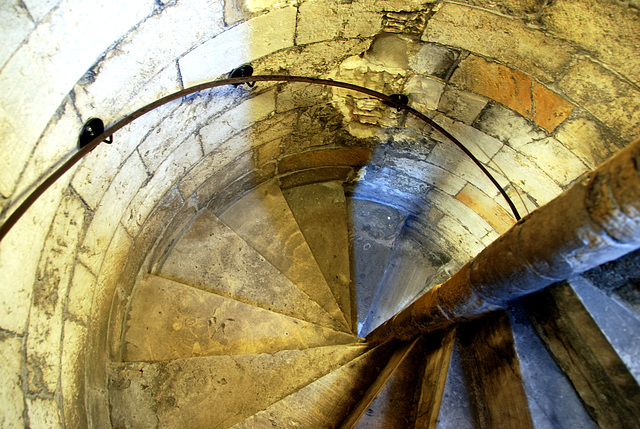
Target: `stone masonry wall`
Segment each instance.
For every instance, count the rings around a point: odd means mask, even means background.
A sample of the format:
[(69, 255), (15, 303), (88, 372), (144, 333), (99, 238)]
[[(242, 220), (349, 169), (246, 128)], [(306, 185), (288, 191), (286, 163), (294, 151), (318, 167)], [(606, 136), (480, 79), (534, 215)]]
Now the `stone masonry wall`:
[[(546, 202), (635, 137), (640, 129), (640, 11), (636, 1), (597, 0), (544, 2), (533, 0), (483, 1), (354, 0), (350, 1), (197, 0), (84, 2), (79, 0), (9, 0), (0, 5), (3, 27), (0, 48), (0, 215), (4, 220), (35, 182), (74, 149), (80, 128), (89, 117), (98, 116), (108, 124), (166, 94), (222, 75), (245, 62), (252, 62), (257, 73), (280, 73), (335, 78), (390, 93), (406, 93), (414, 106), (456, 135), (493, 172), (523, 214)], [(351, 195), (396, 205), (414, 214), (414, 228), (462, 264), (513, 224), (507, 206), (484, 176), (441, 135), (413, 119), (358, 94), (302, 85), (259, 84), (254, 91), (241, 87), (207, 91), (163, 106), (116, 133), (114, 145), (98, 147), (79, 165), (59, 180), (29, 211), (0, 244), (0, 351), (3, 379), (0, 385), (0, 427), (109, 427), (105, 367), (110, 358), (118, 359), (121, 316), (140, 268), (151, 269), (172, 238), (199, 209), (208, 206), (215, 211), (260, 182), (276, 176), (284, 187), (330, 178), (351, 179)]]

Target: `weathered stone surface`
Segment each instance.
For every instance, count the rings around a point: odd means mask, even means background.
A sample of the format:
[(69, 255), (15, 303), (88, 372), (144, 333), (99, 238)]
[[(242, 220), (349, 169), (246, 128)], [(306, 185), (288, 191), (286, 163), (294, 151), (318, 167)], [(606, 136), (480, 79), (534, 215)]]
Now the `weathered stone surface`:
[(233, 429), (254, 429), (259, 428), (270, 429), (274, 427), (304, 427), (329, 429), (337, 427), (351, 409), (378, 375), (384, 363), (388, 358), (388, 351), (377, 347), (294, 393), (277, 402), (260, 412), (234, 426)]
[(67, 195), (61, 203), (43, 248), (43, 257), (40, 262), (33, 290), (26, 346), (28, 381), (29, 391), (34, 393), (53, 394), (57, 390), (60, 372), (61, 339), (65, 304), (78, 244), (84, 231), (85, 209), (81, 202), (73, 196)]
[(538, 0), (502, 0), (498, 2), (482, 0), (462, 0), (462, 2), (495, 12), (500, 12), (504, 14), (518, 16), (529, 17), (527, 16), (535, 17), (544, 8), (545, 4)]
[(407, 83), (405, 87), (405, 93), (410, 97), (410, 101), (414, 103), (413, 107), (422, 112), (426, 110), (436, 110), (439, 104), (440, 98), (444, 90), (445, 85), (440, 81), (426, 77), (418, 76), (413, 76)]
[(450, 254), (459, 262), (466, 262), (483, 250), (485, 246), (480, 240), (480, 238), (473, 235), (465, 226), (464, 220), (460, 220), (456, 217), (450, 215), (446, 215), (437, 223), (436, 227), (444, 241), (441, 246), (451, 249)]
[(507, 231), (510, 227), (514, 225), (515, 221), (511, 213), (502, 208), (495, 200), (471, 184), (467, 184), (455, 197), (481, 216), (494, 228), (501, 234)]
[(179, 60), (179, 66), (184, 85), (189, 86), (224, 75), (240, 65), (282, 49), (287, 48), (293, 45), (297, 11), (295, 7), (290, 6), (278, 9), (231, 28), (198, 46)]
[(588, 50), (595, 53), (596, 57), (620, 72), (635, 83), (640, 85), (640, 40), (637, 29), (640, 28), (640, 16), (637, 11), (620, 2), (612, 1), (597, 1), (591, 0), (582, 2), (560, 1), (546, 8), (541, 18), (546, 30), (558, 36), (571, 41)]
[(2, 358), (2, 365), (0, 368), (0, 374), (2, 377), (2, 383), (0, 383), (0, 426), (5, 427), (24, 427), (23, 413), (24, 411), (24, 397), (22, 389), (23, 381), (22, 373), (23, 369), (23, 348), (22, 346), (23, 338), (11, 335), (0, 331), (0, 355)]
[(550, 132), (554, 131), (558, 125), (562, 123), (571, 113), (575, 109), (573, 105), (554, 92), (542, 85), (534, 82), (532, 86), (532, 93), (534, 109), (534, 113), (532, 118), (535, 123)]
[(332, 291), (334, 296), (353, 332), (353, 321), (351, 305), (353, 295), (350, 264), (349, 245), (349, 238), (346, 203), (342, 182), (326, 182), (293, 188), (283, 192), (289, 206), (311, 250), (316, 261)]
[(426, 13), (422, 12), (396, 12), (390, 11), (384, 13), (382, 20), (383, 31), (391, 33), (396, 33), (408, 35), (421, 35), (426, 21)]
[(196, 286), (225, 297), (289, 316), (332, 327), (336, 325), (319, 305), (312, 300), (243, 240), (209, 211), (205, 209), (176, 243), (159, 271), (162, 276)]
[(547, 173), (553, 179), (561, 185), (566, 186), (573, 182), (589, 169), (570, 151), (566, 148), (557, 140), (553, 138), (545, 138), (545, 139), (533, 141), (517, 148), (519, 152), (525, 155), (527, 159), (531, 160)]
[(60, 412), (57, 402), (52, 398), (27, 397), (26, 402), (30, 426), (37, 427), (58, 428), (62, 427)]
[(284, 173), (293, 171), (318, 167), (331, 166), (361, 166), (365, 164), (371, 156), (371, 151), (364, 149), (326, 149), (322, 150), (318, 150), (296, 155), (292, 155), (284, 158), (279, 162), (279, 172)]
[(437, 422), (437, 427), (448, 428), (473, 429), (476, 427), (474, 423), (469, 395), (467, 389), (459, 354), (459, 346), (456, 341), (453, 346), (451, 357)]
[(138, 286), (131, 304), (124, 341), (125, 348), (123, 356), (125, 361), (160, 361), (202, 356), (272, 353), (282, 350), (296, 350), (328, 345), (349, 344), (359, 341), (355, 336), (337, 332), (237, 301), (219, 296), (159, 277), (147, 275)]
[(321, 182), (336, 180), (343, 182), (347, 181), (354, 177), (355, 173), (353, 168), (349, 167), (339, 167), (323, 167), (298, 171), (296, 172), (279, 177), (279, 180), (281, 189), (288, 189), (297, 186), (301, 186)]
[(348, 198), (348, 210), (351, 239), (352, 259), (351, 263), (355, 285), (356, 303), (359, 331), (369, 312), (377, 289), (382, 279), (389, 260), (396, 237), (402, 227), (406, 214), (400, 210), (370, 201)]
[[(352, 12), (353, 4), (343, 4), (338, 1), (333, 0), (329, 1), (309, 1), (302, 3), (299, 9), (298, 25), (296, 35), (296, 43), (301, 45), (339, 38), (343, 38), (370, 37), (378, 33), (381, 27), (382, 17), (377, 13), (364, 10), (360, 10), (356, 13)], [(319, 15), (323, 19), (318, 19)]]
[(60, 375), (65, 425), (68, 427), (83, 428), (87, 428), (87, 419), (85, 403), (85, 385), (84, 381), (85, 365), (85, 358), (86, 328), (82, 325), (70, 320), (66, 320), (64, 328), (63, 347), (61, 358), (61, 375)]
[(268, 261), (315, 301), (339, 322), (346, 324), (346, 320), (339, 307), (311, 252), (281, 191), (275, 182), (268, 182), (245, 196), (219, 215), (220, 219), (230, 227)]
[(574, 50), (568, 43), (548, 35), (541, 31), (530, 29), (523, 22), (478, 9), (451, 3), (445, 3), (440, 6), (435, 14), (429, 21), (422, 37), (423, 41), (440, 43), (444, 45), (462, 48), (489, 57), (497, 59), (523, 72), (544, 82), (551, 82), (561, 73), (571, 60)]
[(384, 277), (380, 283), (365, 322), (361, 330), (361, 336), (366, 335), (406, 306), (420, 293), (423, 292), (431, 277), (436, 273), (439, 266), (445, 262), (445, 258), (435, 246), (430, 248), (412, 238), (410, 234), (404, 233), (397, 238)]
[(433, 43), (425, 43), (414, 53), (410, 53), (409, 58), (409, 65), (412, 70), (421, 75), (431, 75), (443, 79), (447, 78), (451, 68), (459, 55), (457, 51), (449, 49), (443, 46)]
[[(460, 122), (454, 121), (445, 116), (438, 114), (433, 120), (440, 125), (457, 139), (481, 162), (486, 164), (503, 146), (501, 142), (477, 130), (477, 129)], [(454, 144), (448, 138), (436, 131), (432, 131), (432, 136), (446, 145), (450, 146)]]
[(559, 81), (560, 88), (570, 97), (608, 126), (615, 133), (625, 139), (630, 141), (638, 137), (638, 128), (640, 124), (640, 110), (639, 105), (640, 91), (633, 86), (621, 80), (613, 73), (588, 59), (581, 59), (569, 69), (568, 73)]
[(69, 288), (69, 293), (67, 301), (67, 312), (76, 320), (86, 324), (90, 314), (94, 289), (96, 282), (96, 278), (86, 266), (79, 262), (74, 265), (73, 279)]
[(27, 6), (29, 13), (33, 18), (35, 22), (41, 21), (51, 10), (55, 6), (59, 3), (59, 0), (23, 0), (23, 3)]
[(470, 124), (475, 120), (486, 105), (487, 101), (484, 97), (480, 97), (472, 93), (459, 90), (452, 86), (447, 85), (439, 102), (438, 110), (443, 113), (448, 117), (462, 122), (466, 124)]
[(524, 388), (528, 398), (529, 407), (535, 427), (581, 427), (594, 429), (595, 425), (589, 416), (570, 382), (559, 368), (540, 339), (536, 334), (520, 305), (516, 304), (510, 308), (509, 315)]
[(148, 174), (138, 154), (134, 153), (120, 169), (99, 204), (87, 231), (78, 257), (94, 274), (98, 274), (105, 252), (124, 213), (126, 208), (139, 189), (148, 180)]
[(489, 103), (476, 120), (473, 125), (480, 130), (508, 144), (512, 147), (517, 148), (534, 140), (539, 140), (548, 137), (543, 131), (518, 114), (495, 103)]
[(431, 204), (437, 207), (442, 213), (447, 214), (459, 220), (471, 234), (480, 239), (493, 230), (492, 226), (476, 212), (463, 203), (456, 197), (451, 196), (433, 189), (427, 197)]
[(140, 422), (139, 427), (188, 427), (231, 426), (262, 410), (352, 360), (366, 350), (366, 346), (329, 346), (298, 351), (283, 351), (273, 354), (241, 355), (192, 358), (165, 363), (135, 363), (119, 365), (110, 375), (110, 393), (111, 421), (115, 426), (128, 421)]
[(293, 3), (291, 2), (282, 2), (279, 0), (228, 0), (224, 2), (224, 14), (225, 22), (228, 26), (234, 23), (251, 17), (251, 16), (264, 11), (270, 10), (287, 3)]
[(472, 55), (461, 62), (459, 67), (452, 76), (451, 82), (465, 89), (478, 93), (496, 101), (516, 111), (526, 117), (531, 117), (533, 113), (531, 90), (532, 80), (527, 75), (497, 63), (489, 62), (483, 58)]
[(323, 86), (304, 83), (297, 83), (293, 82), (286, 85), (277, 92), (277, 112), (279, 113), (288, 111), (297, 108), (307, 108), (327, 101), (328, 92)]
[(566, 120), (556, 131), (555, 138), (558, 140), (584, 163), (589, 169), (594, 169), (611, 156), (621, 147), (610, 131), (592, 119), (584, 117), (577, 117)]
[(34, 28), (34, 24), (31, 19), (29, 12), (21, 1), (15, 0), (10, 0), (0, 5), (0, 19), (3, 23), (3, 31), (0, 37), (0, 69), (4, 66), (11, 56), (24, 40), (27, 36)]
[[(12, 155), (0, 157), (0, 193), (6, 196), (10, 195), (25, 164), (39, 137), (67, 94), (82, 75), (102, 52), (126, 31), (152, 12), (155, 5), (154, 1), (148, 0), (133, 3), (119, 0), (103, 8), (97, 13), (93, 4), (76, 4), (64, 3), (30, 33), (27, 43), (23, 44), (7, 63), (0, 73), (0, 85), (3, 89), (3, 96), (0, 100), (0, 122), (4, 125), (0, 131), (0, 152)], [(50, 43), (54, 40), (66, 43)], [(85, 36), (92, 33), (92, 37)]]

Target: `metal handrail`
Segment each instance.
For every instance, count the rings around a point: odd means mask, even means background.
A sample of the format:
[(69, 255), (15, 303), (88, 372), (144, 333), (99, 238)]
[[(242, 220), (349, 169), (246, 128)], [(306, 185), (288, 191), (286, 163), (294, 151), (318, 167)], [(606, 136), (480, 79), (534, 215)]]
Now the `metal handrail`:
[(41, 183), (37, 186), (13, 212), (0, 227), (0, 242), (20, 218), (42, 194), (66, 172), (102, 142), (119, 130), (141, 116), (165, 104), (191, 94), (204, 90), (226, 85), (235, 85), (254, 82), (298, 82), (323, 85), (347, 89), (366, 94), (382, 101), (389, 105), (406, 111), (425, 122), (442, 134), (459, 148), (472, 160), (497, 188), (511, 209), (517, 221), (521, 218), (514, 204), (497, 181), (477, 158), (457, 139), (434, 121), (418, 111), (390, 96), (358, 85), (325, 79), (284, 75), (258, 75), (254, 76), (236, 77), (211, 81), (190, 87), (161, 98), (129, 114), (97, 136), (75, 153), (57, 169), (43, 179)]

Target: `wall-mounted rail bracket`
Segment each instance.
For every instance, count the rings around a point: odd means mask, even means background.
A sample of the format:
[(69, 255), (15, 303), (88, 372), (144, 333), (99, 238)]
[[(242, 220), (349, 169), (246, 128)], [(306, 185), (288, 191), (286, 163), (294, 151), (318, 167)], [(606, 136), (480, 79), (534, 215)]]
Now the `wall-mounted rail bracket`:
[[(401, 104), (404, 105), (408, 105), (408, 100), (409, 102), (408, 96), (403, 94), (393, 94), (389, 96), (389, 97)], [(403, 109), (401, 107), (395, 106), (398, 112)], [(392, 104), (387, 102), (384, 103), (392, 107)]]
[[(233, 70), (229, 74), (229, 78), (248, 77), (253, 75), (253, 67), (249, 64), (245, 64)], [(255, 82), (245, 82), (249, 87), (253, 87), (255, 84)], [(234, 84), (235, 87), (242, 84)]]
[[(98, 118), (90, 118), (84, 125), (79, 137), (79, 141), (78, 142), (79, 148), (83, 148), (93, 140), (97, 136), (98, 136), (104, 132), (104, 124), (102, 120)], [(113, 135), (111, 135), (103, 142), (110, 144), (113, 142)]]

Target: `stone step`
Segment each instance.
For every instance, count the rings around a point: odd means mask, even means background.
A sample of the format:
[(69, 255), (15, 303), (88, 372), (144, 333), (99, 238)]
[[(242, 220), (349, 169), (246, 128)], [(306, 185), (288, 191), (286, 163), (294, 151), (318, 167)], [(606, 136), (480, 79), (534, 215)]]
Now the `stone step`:
[(256, 188), (219, 214), (220, 219), (224, 222), (299, 288), (308, 295), (348, 330), (349, 325), (321, 271), (280, 189), (275, 181), (270, 181)]
[(332, 181), (295, 187), (282, 191), (293, 214), (334, 296), (352, 329), (354, 325), (351, 306), (353, 292), (352, 287), (350, 267), (349, 238), (347, 218), (346, 202), (342, 182), (338, 181)]
[(112, 427), (159, 428), (223, 428), (230, 427), (261, 411), (351, 361), (365, 352), (368, 348), (363, 345), (339, 345), (300, 350), (290, 350), (269, 354), (255, 354), (199, 357), (163, 362), (139, 362), (115, 364), (109, 373), (109, 405)]
[(359, 339), (352, 335), (336, 331), (226, 298), (157, 276), (146, 275), (138, 285), (131, 304), (125, 336), (123, 359), (127, 361), (159, 361), (200, 356), (249, 354), (254, 353), (272, 353), (283, 350), (306, 349), (320, 346), (358, 343)]
[(332, 318), (327, 312), (296, 286), (232, 230), (221, 221), (210, 211), (204, 209), (179, 239), (170, 252), (164, 263), (157, 271), (160, 276), (188, 284), (219, 295), (298, 319), (304, 320), (334, 329), (344, 330), (343, 326)]
[(419, 375), (423, 372), (425, 347), (423, 342), (419, 340), (402, 361), (379, 393), (354, 427), (358, 429), (370, 429), (405, 428), (411, 427), (415, 421), (415, 412), (418, 406), (419, 394)]
[(361, 327), (369, 313), (375, 294), (382, 279), (390, 257), (395, 240), (402, 227), (406, 215), (404, 211), (375, 202), (353, 198), (347, 198), (352, 255), (351, 262), (355, 289), (358, 326)]
[(412, 302), (413, 298), (427, 290), (427, 285), (436, 286), (429, 281), (437, 275), (441, 266), (445, 263), (447, 258), (439, 248), (425, 239), (420, 241), (416, 234), (403, 228), (396, 242), (383, 278), (379, 285), (367, 317), (360, 331), (360, 335), (365, 336)]
[(391, 354), (391, 348), (386, 345), (380, 345), (336, 370), (330, 373), (233, 427), (233, 429), (247, 429), (298, 428), (328, 429), (335, 428), (348, 414), (350, 410), (364, 394), (369, 386), (373, 383)]

